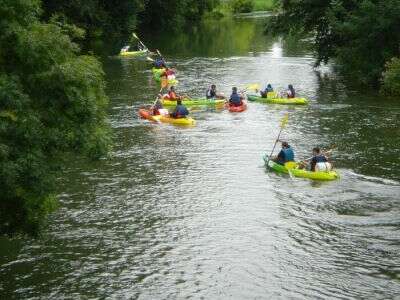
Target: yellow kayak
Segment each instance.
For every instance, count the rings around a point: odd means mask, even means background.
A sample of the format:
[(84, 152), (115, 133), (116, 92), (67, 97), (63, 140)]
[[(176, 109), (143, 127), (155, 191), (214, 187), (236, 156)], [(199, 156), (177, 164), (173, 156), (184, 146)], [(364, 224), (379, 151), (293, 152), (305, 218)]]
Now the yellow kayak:
[(188, 117), (184, 118), (172, 118), (168, 116), (157, 115), (153, 115), (149, 110), (143, 109), (139, 109), (138, 113), (141, 118), (146, 119), (153, 122), (159, 122), (171, 124), (179, 126), (194, 126), (196, 125), (196, 121), (192, 118)]
[(119, 55), (122, 56), (130, 57), (139, 56), (143, 56), (148, 54), (148, 50), (144, 50), (142, 51), (121, 51)]
[(267, 98), (265, 98), (255, 95), (248, 95), (248, 100), (250, 101), (262, 103), (276, 104), (297, 105), (304, 105), (308, 104), (308, 100), (304, 98), (278, 98), (276, 97), (276, 93), (272, 93), (271, 96), (274, 96), (269, 98), (270, 94), (269, 92)]

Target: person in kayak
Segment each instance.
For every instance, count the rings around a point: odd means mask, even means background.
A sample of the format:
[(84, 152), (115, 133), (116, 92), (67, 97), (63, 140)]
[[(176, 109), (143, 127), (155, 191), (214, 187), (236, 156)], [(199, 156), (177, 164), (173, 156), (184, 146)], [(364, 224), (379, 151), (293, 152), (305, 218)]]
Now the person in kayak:
[(294, 88), (293, 85), (289, 84), (288, 86), (288, 90), (286, 91), (287, 97), (288, 98), (294, 98), (296, 97), (296, 93)]
[(278, 154), (273, 160), (277, 163), (281, 165), (285, 165), (285, 163), (289, 162), (294, 161), (294, 156), (295, 158), (294, 152), (292, 148), (286, 141), (282, 141), (282, 148), (280, 152)]
[(184, 97), (177, 94), (175, 90), (175, 87), (173, 86), (171, 86), (167, 94), (163, 96), (164, 99), (173, 100), (182, 100)]
[(221, 94), (217, 93), (216, 85), (213, 84), (207, 91), (206, 94), (206, 98), (209, 99), (225, 99), (225, 97)]
[(187, 108), (182, 104), (182, 100), (177, 100), (177, 104), (174, 110), (171, 115), (172, 118), (176, 118), (177, 119), (182, 118), (186, 118), (189, 114), (189, 112)]
[(162, 68), (166, 68), (166, 65), (164, 59), (161, 57), (157, 58), (156, 57), (154, 64), (155, 68), (162, 69)]
[(264, 91), (260, 91), (261, 96), (262, 98), (266, 98), (268, 97), (268, 93), (272, 92), (274, 91), (271, 84), (267, 84), (267, 86)]
[(310, 162), (310, 170), (314, 172), (320, 171), (324, 172), (328, 172), (332, 170), (332, 165), (329, 161), (327, 156), (321, 152), (320, 148), (316, 147), (314, 148), (313, 149), (313, 156)]
[(232, 89), (232, 93), (229, 100), (229, 105), (232, 106), (238, 107), (242, 105), (243, 101), (243, 97), (240, 95), (239, 95), (236, 87), (233, 87)]
[(163, 109), (163, 106), (161, 101), (160, 98), (157, 98), (157, 99), (153, 106), (152, 107), (152, 111), (153, 115), (159, 115), (161, 114), (160, 111), (161, 110)]

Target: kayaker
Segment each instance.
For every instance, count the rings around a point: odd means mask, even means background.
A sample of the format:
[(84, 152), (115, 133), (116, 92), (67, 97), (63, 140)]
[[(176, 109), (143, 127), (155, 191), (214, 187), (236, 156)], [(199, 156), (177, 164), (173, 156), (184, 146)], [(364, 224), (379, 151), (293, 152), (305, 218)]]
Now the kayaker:
[(178, 95), (175, 90), (174, 86), (171, 86), (168, 92), (168, 94), (164, 95), (163, 99), (174, 100), (180, 100), (184, 97)]
[(166, 68), (165, 62), (163, 58), (159, 57), (161, 58), (156, 58), (154, 64), (155, 68), (162, 69), (162, 68)]
[(158, 97), (155, 103), (152, 107), (152, 111), (153, 115), (158, 115), (162, 114), (160, 112), (161, 109), (162, 111), (163, 107), (161, 100)]
[(168, 80), (172, 80), (176, 79), (176, 70), (171, 68), (166, 68), (166, 69), (161, 75), (161, 77), (164, 77)]
[(268, 93), (269, 93), (274, 91), (271, 84), (268, 84), (264, 91), (260, 91), (261, 96), (262, 98), (266, 98), (268, 97)]
[(207, 90), (206, 94), (206, 98), (209, 99), (225, 99), (224, 95), (222, 94), (217, 93), (216, 85), (214, 84), (212, 84), (210, 88)]
[(320, 148), (316, 147), (314, 148), (313, 149), (313, 156), (310, 162), (310, 170), (314, 172), (318, 171), (327, 172), (331, 171), (332, 167), (332, 165), (329, 161), (327, 156), (321, 152)]
[(296, 93), (294, 87), (293, 89), (293, 85), (289, 84), (288, 86), (288, 90), (286, 91), (287, 97), (288, 98), (294, 98), (296, 97)]
[(281, 165), (285, 165), (285, 163), (292, 161), (294, 161), (294, 152), (292, 148), (286, 141), (282, 141), (282, 148), (275, 159), (273, 159), (275, 162)]
[(177, 100), (177, 104), (173, 112), (172, 111), (171, 117), (179, 119), (180, 118), (186, 118), (189, 114), (189, 112), (187, 108), (182, 104), (182, 100)]
[(237, 107), (242, 105), (243, 97), (240, 95), (239, 95), (236, 87), (233, 87), (232, 89), (232, 93), (229, 100), (229, 105)]
[(123, 46), (125, 47), (121, 48), (120, 53), (124, 53), (129, 51), (130, 46)]

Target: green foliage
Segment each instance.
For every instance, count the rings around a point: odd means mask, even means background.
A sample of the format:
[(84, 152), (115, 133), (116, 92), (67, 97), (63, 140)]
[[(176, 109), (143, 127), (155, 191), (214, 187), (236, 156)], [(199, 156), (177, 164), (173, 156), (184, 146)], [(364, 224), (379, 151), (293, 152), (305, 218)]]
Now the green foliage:
[(79, 49), (65, 33), (65, 28), (52, 24), (46, 24), (38, 22), (39, 2), (30, 0), (0, 0), (0, 188), (2, 195), (0, 202), (0, 233), (26, 232), (32, 234), (37, 233), (47, 214), (55, 208), (56, 204), (54, 194), (56, 177), (66, 154), (73, 153), (98, 157), (106, 153), (110, 144), (109, 135), (109, 127), (106, 121), (107, 98), (104, 92), (104, 75), (100, 64), (94, 57), (78, 55)]
[(400, 31), (400, 6), (398, 0), (337, 0), (333, 1), (317, 0), (283, 0), (281, 4), (281, 14), (271, 20), (269, 28), (276, 32), (288, 33), (293, 31), (314, 34), (315, 40), (315, 48), (317, 56), (317, 64), (328, 61), (334, 58), (344, 73), (364, 84), (378, 83), (386, 62), (393, 57), (399, 55)]
[(66, 24), (73, 24), (86, 31), (86, 37), (88, 41), (95, 39), (101, 38), (109, 40), (112, 39), (125, 39), (135, 28), (137, 20), (136, 16), (143, 8), (143, 0), (110, 0), (106, 1), (98, 0), (76, 0), (72, 1), (66, 0), (43, 0), (43, 11), (44, 9), (43, 19), (47, 21), (56, 16), (59, 22)]
[(234, 0), (231, 2), (231, 6), (234, 13), (248, 13), (253, 11), (254, 7), (254, 5), (253, 0)]
[(139, 15), (139, 21), (141, 29), (148, 29), (167, 30), (178, 31), (185, 25), (191, 22), (196, 22), (201, 19), (205, 12), (212, 11), (212, 9), (218, 5), (219, 1), (217, 0), (204, 0), (200, 1), (196, 0), (144, 0), (144, 10)]
[(382, 90), (386, 95), (400, 96), (400, 58), (393, 58), (393, 59), (389, 61), (386, 65), (386, 69), (383, 75), (383, 81)]

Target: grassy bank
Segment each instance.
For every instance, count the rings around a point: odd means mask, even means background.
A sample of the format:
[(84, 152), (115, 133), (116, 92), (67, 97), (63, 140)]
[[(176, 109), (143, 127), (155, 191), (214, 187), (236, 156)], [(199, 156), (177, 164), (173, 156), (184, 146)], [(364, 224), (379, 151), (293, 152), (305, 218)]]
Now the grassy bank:
[(275, 1), (273, 0), (253, 0), (254, 6), (254, 11), (268, 11), (273, 10), (275, 5)]

